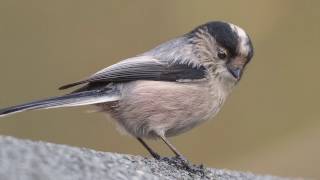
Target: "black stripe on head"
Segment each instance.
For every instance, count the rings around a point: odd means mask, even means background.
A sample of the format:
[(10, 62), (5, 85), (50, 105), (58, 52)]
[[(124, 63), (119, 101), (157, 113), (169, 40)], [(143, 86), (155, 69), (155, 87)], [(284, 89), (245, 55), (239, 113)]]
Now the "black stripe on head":
[(196, 28), (191, 32), (192, 34), (196, 32), (200, 29), (206, 29), (210, 35), (214, 37), (218, 44), (226, 49), (232, 57), (236, 56), (237, 54), (238, 38), (239, 38), (237, 34), (231, 28), (229, 24), (224, 22), (218, 21), (213, 21), (202, 25)]
[(252, 58), (254, 54), (254, 49), (250, 38), (249, 37), (247, 44), (248, 45), (250, 49), (247, 56), (247, 63), (250, 62), (250, 61)]
[(222, 22), (210, 22), (204, 25), (207, 27), (208, 31), (222, 47), (226, 48), (232, 57), (237, 55), (238, 39), (238, 38), (237, 34), (233, 31), (228, 23)]

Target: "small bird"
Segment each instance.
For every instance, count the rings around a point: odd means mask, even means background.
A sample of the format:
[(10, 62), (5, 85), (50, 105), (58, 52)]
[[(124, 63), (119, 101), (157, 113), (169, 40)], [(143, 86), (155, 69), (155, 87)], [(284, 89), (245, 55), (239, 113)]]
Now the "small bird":
[(219, 21), (213, 21), (201, 25), (187, 33), (162, 44), (142, 54), (121, 61), (101, 70), (85, 79), (59, 87), (60, 90), (81, 86), (71, 92), (62, 96), (32, 102), (7, 108), (0, 110), (1, 117), (24, 111), (31, 110), (90, 105), (94, 105), (98, 110), (109, 114), (125, 132), (134, 137), (143, 145), (154, 158), (159, 159), (161, 158), (143, 139), (161, 139), (172, 151), (177, 157), (184, 158), (182, 154), (168, 141), (167, 137), (178, 135), (187, 131), (216, 115), (219, 111), (230, 93), (240, 80), (246, 66), (253, 57), (253, 46), (247, 33), (241, 28), (231, 23)]

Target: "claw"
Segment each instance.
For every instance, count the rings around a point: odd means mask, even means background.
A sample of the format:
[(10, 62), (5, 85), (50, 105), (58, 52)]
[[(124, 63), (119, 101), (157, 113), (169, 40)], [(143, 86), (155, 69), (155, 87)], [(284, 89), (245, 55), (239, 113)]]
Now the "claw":
[(188, 162), (187, 158), (185, 158), (185, 157), (181, 155), (177, 155), (175, 158), (181, 161), (182, 163), (189, 164), (189, 160)]
[(189, 172), (190, 173), (197, 174), (201, 176), (204, 176), (205, 174), (205, 170), (203, 165), (194, 165), (189, 162), (184, 156), (176, 156), (174, 157), (161, 157), (160, 161), (164, 161), (171, 165), (176, 167), (176, 168), (185, 170)]
[(159, 154), (155, 153), (153, 153), (151, 154), (153, 158), (157, 160), (161, 160), (162, 158)]

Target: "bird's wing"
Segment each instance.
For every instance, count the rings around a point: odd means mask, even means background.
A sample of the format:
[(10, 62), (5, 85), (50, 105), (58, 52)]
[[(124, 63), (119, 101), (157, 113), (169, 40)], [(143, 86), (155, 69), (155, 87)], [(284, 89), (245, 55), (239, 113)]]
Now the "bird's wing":
[(164, 61), (158, 60), (148, 56), (139, 56), (141, 57), (136, 57), (125, 60), (113, 65), (106, 68), (94, 74), (88, 78), (83, 80), (65, 85), (58, 89), (65, 89), (79, 85), (84, 84), (106, 83), (115, 82), (125, 82), (137, 80), (146, 80), (169, 81), (177, 81), (188, 80), (203, 79), (205, 76), (206, 68), (202, 66), (197, 66), (190, 64), (182, 64), (175, 61)]

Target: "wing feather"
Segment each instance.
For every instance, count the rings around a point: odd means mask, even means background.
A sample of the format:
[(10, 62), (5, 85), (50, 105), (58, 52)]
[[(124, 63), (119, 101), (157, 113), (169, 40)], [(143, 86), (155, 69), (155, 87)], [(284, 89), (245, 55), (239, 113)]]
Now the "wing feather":
[(79, 85), (89, 83), (97, 83), (124, 82), (138, 80), (146, 80), (169, 81), (178, 81), (186, 79), (191, 79), (189, 80), (197, 79), (201, 79), (205, 77), (206, 69), (202, 66), (195, 66), (188, 64), (179, 64), (175, 62), (178, 62), (173, 60), (171, 64), (170, 61), (162, 61), (146, 56), (139, 56), (141, 57), (136, 57), (125, 60), (113, 65), (106, 68), (94, 74), (88, 78), (84, 80), (65, 85), (58, 89), (65, 89), (73, 87)]

